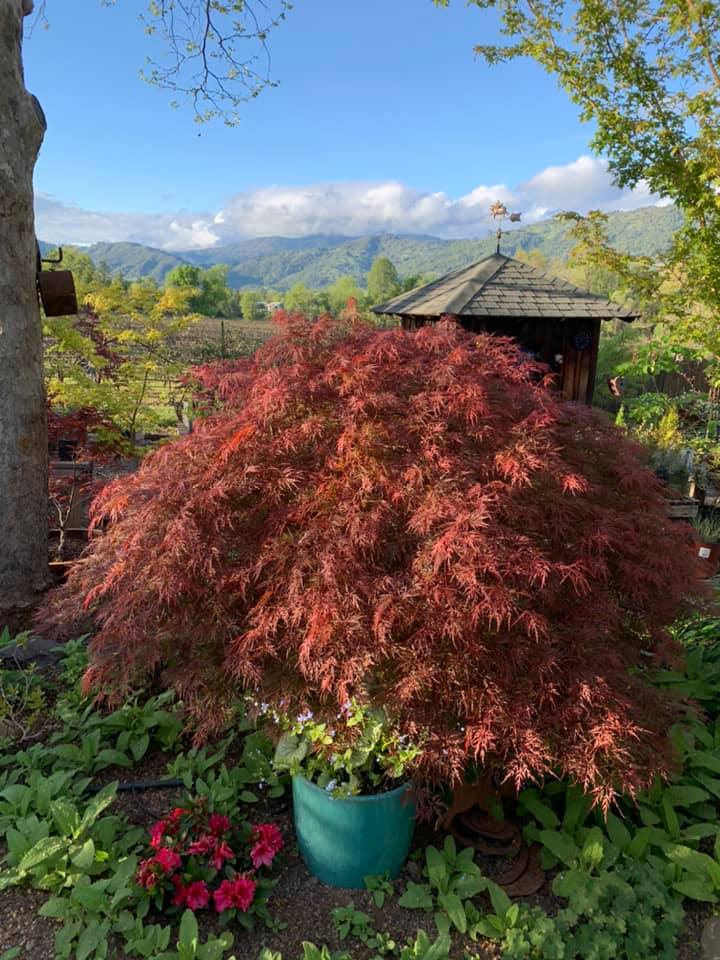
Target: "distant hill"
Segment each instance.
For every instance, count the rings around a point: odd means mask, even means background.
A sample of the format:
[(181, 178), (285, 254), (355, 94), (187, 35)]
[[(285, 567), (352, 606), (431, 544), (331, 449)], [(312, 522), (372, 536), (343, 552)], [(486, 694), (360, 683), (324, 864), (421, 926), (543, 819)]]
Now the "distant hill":
[[(236, 289), (261, 286), (284, 291), (299, 281), (313, 288), (329, 285), (341, 276), (349, 275), (363, 285), (373, 260), (376, 256), (387, 256), (392, 260), (401, 276), (423, 273), (444, 273), (487, 255), (495, 249), (495, 238), (488, 231), (488, 236), (478, 239), (446, 240), (431, 236), (385, 234), (355, 238), (339, 236), (316, 235), (299, 238), (267, 237), (199, 250), (172, 253), (133, 243), (96, 243), (86, 250), (96, 263), (104, 262), (113, 273), (119, 273), (131, 279), (147, 276), (162, 282), (168, 272), (180, 263), (191, 263), (205, 267), (220, 263), (229, 265), (229, 284)], [(674, 206), (644, 208), (610, 215), (609, 237), (618, 248), (636, 254), (653, 255), (666, 249), (683, 218)], [(572, 246), (567, 226), (554, 220), (546, 220), (506, 233), (502, 243), (502, 251), (512, 256), (519, 250), (539, 250), (550, 259), (566, 258)]]
[(96, 264), (105, 263), (112, 274), (119, 273), (130, 279), (137, 279), (143, 277), (150, 277), (161, 283), (169, 271), (179, 265), (187, 262), (183, 254), (169, 252), (132, 242), (105, 242), (92, 245), (85, 250)]

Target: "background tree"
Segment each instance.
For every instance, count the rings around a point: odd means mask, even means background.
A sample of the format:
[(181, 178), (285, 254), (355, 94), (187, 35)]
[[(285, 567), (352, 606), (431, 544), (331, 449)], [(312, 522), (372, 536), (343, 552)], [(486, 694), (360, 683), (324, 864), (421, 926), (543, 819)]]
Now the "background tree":
[(303, 283), (299, 282), (291, 287), (283, 297), (284, 308), (289, 312), (299, 313), (311, 316), (317, 316), (328, 311), (329, 305), (326, 290), (312, 290)]
[[(483, 44), (475, 48), (491, 65), (530, 56), (552, 74), (580, 109), (581, 118), (594, 124), (593, 148), (607, 158), (616, 183), (624, 188), (645, 185), (654, 193), (674, 202), (686, 217), (667, 255), (658, 261), (630, 260), (612, 249), (593, 221), (584, 234), (588, 263), (610, 268), (622, 277), (630, 294), (646, 304), (652, 303), (656, 319), (668, 325), (669, 341), (677, 348), (692, 342), (700, 347), (712, 380), (720, 384), (720, 364), (715, 319), (720, 312), (720, 5), (692, 0), (540, 0), (519, 4), (515, 0), (472, 0), (478, 7), (498, 10), (507, 45)], [(445, 6), (450, 0), (435, 0)]]
[(392, 261), (385, 257), (376, 257), (373, 262), (368, 274), (367, 291), (371, 305), (381, 304), (398, 294), (401, 288), (397, 271)]
[(240, 295), (240, 307), (243, 318), (250, 321), (254, 320), (263, 319), (266, 315), (265, 301), (262, 292), (257, 290), (244, 290)]
[[(43, 380), (42, 336), (35, 284), (36, 261), (32, 176), (46, 121), (38, 102), (25, 90), (21, 51), (24, 18), (32, 12), (33, 0), (0, 0), (0, 185), (0, 369), (13, 371), (13, 375), (0, 377), (0, 540), (0, 610), (31, 604), (47, 583), (47, 434)], [(145, 72), (148, 80), (189, 101), (198, 120), (221, 116), (230, 124), (238, 123), (240, 106), (269, 83), (269, 60), (265, 58), (265, 70), (257, 54), (264, 52), (268, 31), (283, 19), (290, 5), (286, 0), (256, 3), (251, 0), (186, 0), (181, 4), (152, 1), (145, 15), (146, 29), (166, 39), (166, 58), (161, 62), (151, 62)]]
[(340, 278), (326, 288), (325, 293), (327, 297), (330, 312), (335, 315), (339, 315), (346, 306), (349, 299), (353, 299), (360, 305), (366, 300), (366, 294), (358, 285), (354, 278), (350, 276), (340, 277)]

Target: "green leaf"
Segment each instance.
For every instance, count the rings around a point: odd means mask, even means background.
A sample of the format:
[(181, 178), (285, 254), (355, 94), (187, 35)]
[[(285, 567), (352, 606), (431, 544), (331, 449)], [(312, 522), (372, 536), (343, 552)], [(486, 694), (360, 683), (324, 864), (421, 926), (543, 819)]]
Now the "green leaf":
[(493, 882), (488, 882), (488, 891), (494, 911), (501, 918), (505, 917), (512, 904), (509, 897), (500, 886)]
[(580, 888), (587, 883), (588, 877), (587, 873), (577, 868), (574, 868), (557, 874), (552, 883), (552, 891), (556, 896), (568, 899)]
[(286, 770), (290, 771), (304, 760), (308, 751), (308, 744), (306, 740), (293, 733), (286, 733), (281, 738), (276, 747), (273, 763), (274, 768), (278, 771)]
[(602, 862), (604, 855), (604, 847), (602, 831), (597, 827), (593, 827), (588, 833), (582, 848), (581, 854), (581, 858), (585, 866), (592, 869), (599, 867)]
[(438, 889), (444, 889), (446, 883), (448, 879), (448, 873), (446, 861), (444, 855), (433, 846), (426, 847), (426, 862), (428, 874), (431, 885)]
[(246, 803), (255, 803), (259, 801), (257, 795), (249, 791), (243, 790), (239, 796), (240, 801)]
[(408, 909), (416, 909), (431, 910), (433, 906), (433, 901), (429, 885), (423, 884), (418, 884), (410, 881), (405, 891), (398, 901), (399, 906)]
[(21, 947), (13, 947), (3, 952), (0, 956), (0, 960), (15, 960), (20, 956), (21, 952)]
[(118, 781), (114, 781), (102, 789), (89, 803), (83, 815), (80, 825), (79, 833), (81, 833), (94, 824), (102, 812), (114, 802), (116, 795), (118, 785)]
[(560, 826), (560, 821), (550, 806), (545, 803), (531, 791), (522, 794), (520, 799), (526, 808), (547, 830), (551, 830)]
[(94, 769), (99, 771), (111, 766), (118, 766), (127, 768), (132, 766), (132, 761), (128, 755), (116, 749), (106, 748), (99, 752), (94, 759)]
[(689, 785), (677, 785), (667, 787), (664, 792), (664, 797), (674, 806), (688, 807), (705, 800), (709, 797), (708, 792), (700, 787)]
[(623, 852), (629, 847), (632, 838), (630, 832), (623, 822), (613, 812), (608, 812), (607, 816), (606, 825), (607, 832), (611, 842), (617, 846)]
[(86, 909), (94, 913), (100, 913), (108, 903), (108, 899), (106, 889), (106, 884), (97, 885), (91, 884), (76, 884), (71, 893), (71, 899), (78, 903)]
[(540, 842), (555, 856), (563, 863), (567, 866), (572, 866), (577, 860), (581, 852), (571, 837), (567, 834), (555, 831), (545, 830), (540, 830)]
[(720, 865), (710, 856), (702, 852), (694, 850), (684, 845), (677, 844), (664, 846), (664, 853), (671, 862), (679, 864), (685, 869), (704, 878), (709, 877), (715, 889), (720, 891)]
[(51, 919), (59, 919), (63, 920), (67, 918), (71, 907), (69, 899), (64, 897), (51, 897), (38, 911), (39, 915)]
[(673, 806), (669, 799), (667, 793), (664, 793), (661, 803), (661, 809), (663, 822), (672, 839), (678, 839), (680, 832), (680, 826), (678, 818)]
[(700, 767), (715, 773), (720, 774), (720, 756), (710, 752), (704, 751), (698, 751), (691, 754), (689, 762), (692, 767)]
[(463, 904), (459, 897), (453, 893), (445, 893), (438, 896), (438, 902), (447, 914), (451, 922), (462, 935), (467, 931), (467, 918)]
[(196, 950), (199, 934), (197, 921), (192, 910), (187, 909), (183, 913), (180, 924), (178, 943), (192, 948)]
[(71, 857), (71, 862), (81, 870), (85, 872), (89, 871), (94, 862), (95, 856), (95, 845), (93, 839), (88, 839), (77, 852), (73, 853)]
[(633, 837), (626, 851), (628, 856), (636, 860), (641, 860), (644, 856), (650, 841), (651, 831), (652, 828), (646, 826), (639, 829)]
[(150, 743), (150, 737), (147, 732), (140, 737), (132, 742), (131, 747), (131, 752), (134, 760), (137, 762), (146, 754)]
[(24, 873), (67, 850), (67, 842), (64, 838), (49, 837), (41, 840), (36, 844), (27, 852), (18, 865), (18, 872)]
[(69, 837), (73, 836), (79, 824), (79, 815), (76, 806), (65, 798), (60, 798), (49, 804), (49, 811), (55, 823), (60, 834)]
[(702, 902), (716, 903), (718, 899), (713, 890), (712, 885), (697, 878), (687, 878), (672, 884), (672, 888), (684, 897)]
[[(590, 801), (584, 793), (581, 788), (574, 784), (570, 784), (567, 788), (566, 793), (566, 807), (562, 825), (565, 832), (573, 835), (579, 826), (586, 818), (591, 806)], [(551, 824), (543, 824), (551, 829), (555, 825)]]
[(106, 939), (106, 935), (98, 922), (94, 921), (83, 930), (79, 937), (75, 955), (75, 960), (87, 960)]

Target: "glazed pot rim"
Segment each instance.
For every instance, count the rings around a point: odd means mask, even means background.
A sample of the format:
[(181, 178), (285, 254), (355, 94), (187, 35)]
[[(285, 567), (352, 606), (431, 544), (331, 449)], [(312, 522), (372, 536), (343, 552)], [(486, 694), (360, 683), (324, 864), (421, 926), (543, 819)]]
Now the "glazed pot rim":
[(300, 774), (295, 774), (292, 779), (302, 781), (303, 785), (310, 788), (326, 797), (327, 799), (337, 803), (377, 803), (390, 798), (398, 797), (403, 793), (408, 791), (411, 786), (410, 782), (406, 781), (392, 790), (373, 794), (363, 795), (335, 797), (325, 789), (320, 787)]

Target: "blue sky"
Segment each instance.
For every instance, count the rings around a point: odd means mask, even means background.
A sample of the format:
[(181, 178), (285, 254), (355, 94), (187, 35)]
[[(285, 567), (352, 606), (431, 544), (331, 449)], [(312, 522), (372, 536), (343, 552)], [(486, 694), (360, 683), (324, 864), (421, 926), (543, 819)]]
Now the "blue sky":
[(240, 127), (194, 124), (190, 107), (169, 108), (170, 95), (138, 80), (138, 72), (151, 45), (138, 20), (143, 0), (121, 0), (109, 8), (94, 0), (48, 0), (49, 30), (35, 30), (25, 45), (26, 82), (44, 106), (50, 125), (36, 171), (38, 233), (47, 240), (84, 242), (101, 239), (134, 239), (166, 247), (200, 246), (248, 236), (318, 232), (365, 233), (384, 229), (454, 236), (483, 235), (487, 205), (496, 195), (521, 207), (532, 220), (559, 206), (636, 206), (648, 201), (642, 190), (633, 195), (614, 190), (600, 160), (588, 158), (589, 128), (578, 123), (576, 109), (536, 65), (524, 62), (491, 69), (473, 55), (472, 44), (497, 37), (495, 14), (457, 3), (440, 10), (428, 0), (301, 0), (270, 39), (273, 77), (281, 83), (246, 106)]

